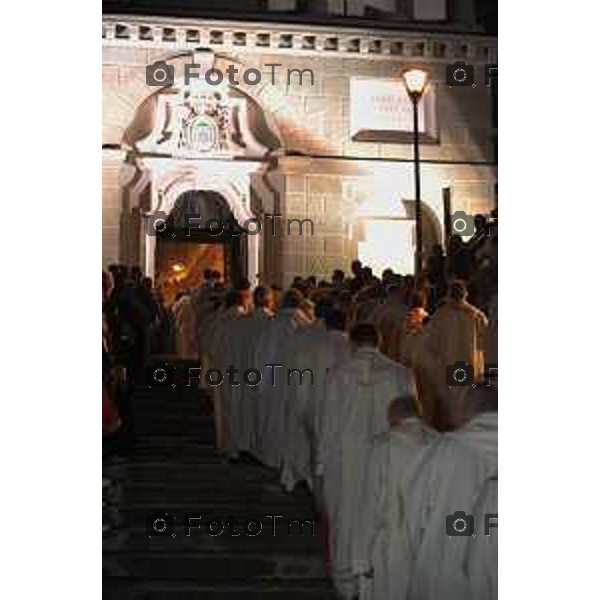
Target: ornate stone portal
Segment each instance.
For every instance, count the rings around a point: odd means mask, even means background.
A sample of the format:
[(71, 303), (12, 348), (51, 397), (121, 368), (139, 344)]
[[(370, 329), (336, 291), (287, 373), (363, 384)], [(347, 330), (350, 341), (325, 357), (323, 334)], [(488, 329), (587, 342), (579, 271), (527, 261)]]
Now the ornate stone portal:
[[(131, 231), (132, 237), (140, 240), (139, 258), (147, 276), (155, 277), (156, 237), (148, 234), (152, 226), (148, 221), (159, 212), (170, 215), (178, 198), (188, 191), (216, 192), (226, 200), (237, 223), (242, 224), (257, 218), (272, 202), (268, 183), (264, 181), (268, 167), (268, 156), (272, 149), (261, 143), (253, 133), (249, 111), (249, 99), (238, 92), (234, 94), (226, 85), (217, 87), (194, 81), (194, 85), (185, 85), (180, 80), (174, 87), (163, 89), (143, 104), (128, 130), (129, 154), (126, 168), (130, 176), (124, 187), (134, 206), (139, 207), (141, 219), (134, 225), (139, 231)], [(254, 285), (258, 283), (261, 236), (247, 235), (247, 262), (246, 275)], [(151, 132), (136, 139), (148, 120), (152, 123)]]

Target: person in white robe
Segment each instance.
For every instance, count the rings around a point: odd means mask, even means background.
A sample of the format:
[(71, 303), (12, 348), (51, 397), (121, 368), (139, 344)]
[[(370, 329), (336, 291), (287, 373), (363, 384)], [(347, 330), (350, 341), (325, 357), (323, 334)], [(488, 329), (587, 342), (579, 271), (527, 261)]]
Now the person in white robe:
[(350, 348), (348, 337), (345, 331), (345, 314), (341, 311), (333, 308), (331, 301), (324, 299), (317, 303), (315, 310), (317, 319), (313, 326), (299, 328), (291, 342), (287, 362), (295, 372), (291, 378), (287, 394), (286, 431), (286, 447), (281, 476), (281, 483), (286, 490), (291, 491), (299, 481), (304, 481), (313, 489), (313, 475), (315, 460), (317, 433), (321, 426), (326, 381), (328, 370), (335, 364), (349, 358)]
[(227, 379), (223, 386), (231, 386), (230, 394), (229, 419), (231, 426), (230, 455), (235, 458), (243, 451), (249, 453), (253, 451), (255, 434), (254, 427), (255, 421), (253, 407), (254, 398), (251, 387), (244, 380), (244, 373), (250, 369), (255, 368), (251, 361), (251, 356), (249, 349), (254, 347), (254, 342), (261, 334), (267, 322), (274, 318), (274, 313), (271, 309), (272, 301), (272, 294), (269, 288), (263, 287), (257, 287), (253, 293), (253, 310), (242, 318), (231, 321), (231, 326), (223, 334), (230, 336), (229, 351), (228, 357), (231, 365), (235, 368), (234, 380), (240, 385), (232, 385)]
[(258, 459), (268, 466), (279, 469), (281, 465), (285, 446), (285, 432), (286, 388), (288, 384), (287, 366), (285, 364), (285, 350), (298, 326), (298, 312), (302, 297), (301, 293), (291, 288), (283, 296), (280, 309), (275, 319), (267, 321), (255, 348), (252, 363), (254, 368), (260, 372), (262, 378), (255, 390), (257, 438), (255, 451)]
[(488, 327), (486, 331), (485, 348), (485, 362), (489, 365), (497, 365), (498, 361), (498, 303), (497, 292), (493, 294), (493, 295), (489, 303), (488, 310)]
[(423, 413), (427, 421), (440, 430), (448, 430), (454, 418), (454, 413), (461, 402), (468, 387), (459, 385), (449, 387), (446, 370), (459, 361), (472, 366), (475, 382), (484, 375), (485, 355), (485, 339), (488, 322), (483, 312), (467, 301), (467, 288), (463, 282), (456, 280), (449, 285), (444, 302), (438, 307), (427, 324), (423, 327), (422, 332), (413, 338), (414, 343), (412, 360), (419, 383)]
[(192, 301), (189, 293), (183, 293), (172, 306), (172, 311), (175, 319), (176, 341), (176, 351), (178, 358), (189, 360), (198, 359), (198, 352), (196, 332), (196, 315)]
[(406, 498), (410, 492), (409, 484), (423, 451), (440, 435), (428, 426), (418, 416), (416, 397), (405, 396), (394, 399), (389, 408), (389, 431), (376, 437), (371, 449), (367, 473), (367, 481), (363, 490), (360, 509), (355, 527), (354, 548), (354, 571), (360, 578), (360, 600), (405, 600), (412, 567), (412, 555), (406, 523)]
[(212, 393), (218, 449), (222, 452), (235, 456), (235, 451), (232, 446), (232, 430), (231, 413), (232, 391), (235, 387), (230, 384), (226, 372), (230, 364), (235, 342), (233, 333), (237, 328), (241, 319), (247, 315), (251, 304), (250, 286), (245, 282), (241, 287), (228, 293), (225, 310), (219, 313), (211, 330), (212, 339), (206, 359), (207, 363), (202, 365), (205, 380), (207, 371), (212, 368), (220, 370), (224, 376), (224, 380), (221, 384), (210, 387)]
[(197, 334), (198, 346), (202, 365), (208, 364), (207, 359), (214, 336), (213, 330), (217, 322), (217, 318), (226, 304), (226, 294), (222, 291), (211, 291), (211, 294), (197, 306), (196, 315), (197, 313)]
[(497, 527), (498, 495), (498, 478), (492, 477), (485, 481), (483, 489), (476, 503), (477, 507), (474, 511), (475, 535), (468, 540), (467, 549), (464, 563), (465, 573), (470, 585), (472, 599), (479, 598), (483, 600), (498, 600), (498, 550)]
[[(255, 369), (259, 370), (256, 361), (256, 354), (259, 343), (268, 325), (276, 316), (276, 304), (275, 295), (271, 287), (261, 288), (255, 289), (254, 309), (244, 322), (244, 329), (240, 360), (240, 373), (242, 377), (245, 370)], [(261, 413), (259, 412), (260, 386), (252, 382), (243, 386), (241, 390), (242, 396), (242, 429), (239, 433), (240, 439), (240, 449), (260, 460), (260, 453), (259, 438)]]
[(402, 329), (408, 310), (405, 300), (405, 294), (404, 289), (400, 284), (389, 287), (387, 300), (375, 313), (372, 320), (377, 330), (381, 340), (380, 346), (381, 352), (395, 359), (394, 352), (394, 342)]
[[(489, 537), (481, 533), (483, 512), (497, 515), (498, 443), (497, 390), (494, 386), (478, 385), (466, 393), (462, 417), (469, 420), (455, 431), (444, 434), (424, 455), (413, 480), (407, 506), (407, 520), (415, 561), (407, 600), (491, 600), (497, 598), (497, 529), (491, 528)], [(476, 529), (471, 530), (470, 516)]]
[(372, 323), (376, 314), (380, 311), (382, 306), (381, 301), (381, 292), (379, 288), (375, 286), (365, 288), (357, 293), (354, 299), (354, 317), (353, 319), (355, 323), (367, 322)]
[(353, 532), (360, 508), (360, 492), (365, 485), (370, 446), (374, 437), (388, 430), (388, 409), (390, 401), (399, 396), (416, 395), (415, 381), (411, 371), (380, 353), (377, 348), (379, 340), (374, 325), (364, 323), (354, 326), (349, 337), (354, 351), (348, 360), (330, 370), (326, 387), (323, 426), (319, 436), (316, 474), (323, 479), (316, 484), (318, 497), (323, 497), (327, 518), (333, 582), (339, 594), (344, 598), (352, 599), (358, 590), (358, 581), (353, 568)]

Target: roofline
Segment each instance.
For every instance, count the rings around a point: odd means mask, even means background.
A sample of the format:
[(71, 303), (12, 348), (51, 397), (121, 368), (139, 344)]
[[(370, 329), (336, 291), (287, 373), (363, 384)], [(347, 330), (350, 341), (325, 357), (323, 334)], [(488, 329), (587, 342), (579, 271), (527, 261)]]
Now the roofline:
[(175, 19), (185, 21), (194, 21), (203, 20), (227, 23), (243, 23), (247, 25), (266, 25), (270, 27), (277, 25), (284, 27), (288, 24), (294, 26), (315, 26), (325, 30), (333, 27), (353, 31), (381, 31), (393, 33), (449, 34), (497, 39), (497, 34), (489, 34), (481, 27), (474, 29), (466, 27), (462, 28), (455, 23), (449, 23), (444, 24), (398, 22), (390, 26), (390, 21), (383, 21), (375, 18), (347, 17), (332, 15), (309, 15), (290, 13), (261, 13), (260, 15), (251, 13), (236, 13), (234, 18), (231, 13), (215, 11), (190, 10), (181, 7), (169, 9), (169, 14), (159, 13), (152, 9), (143, 7), (132, 12), (130, 7), (126, 10), (120, 10), (116, 8), (103, 13), (103, 18), (118, 20), (119, 18), (134, 19)]

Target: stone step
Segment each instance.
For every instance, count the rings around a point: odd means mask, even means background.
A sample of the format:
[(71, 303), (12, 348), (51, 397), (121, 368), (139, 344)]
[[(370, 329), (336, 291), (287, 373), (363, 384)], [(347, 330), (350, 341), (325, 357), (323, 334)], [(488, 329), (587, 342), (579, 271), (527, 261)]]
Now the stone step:
[(287, 518), (310, 518), (312, 512), (306, 502), (300, 499), (273, 497), (266, 495), (260, 498), (237, 498), (233, 496), (218, 498), (208, 498), (204, 496), (177, 499), (168, 497), (144, 498), (121, 496), (121, 511), (124, 521), (130, 523), (143, 522), (139, 519), (145, 519), (146, 515), (156, 511), (165, 511), (171, 514), (185, 515), (195, 513), (221, 515), (233, 515), (239, 518), (245, 518), (258, 514), (282, 514)]
[[(277, 518), (274, 536), (273, 531), (272, 519), (263, 520), (263, 531), (258, 535), (244, 535), (240, 518), (236, 530), (243, 535), (230, 536), (230, 528), (226, 526), (221, 536), (209, 535), (204, 527), (189, 531), (181, 524), (174, 528), (175, 537), (165, 536), (149, 537), (145, 523), (134, 526), (124, 526), (109, 530), (103, 538), (103, 549), (107, 554), (118, 553), (126, 555), (130, 552), (137, 553), (158, 553), (167, 552), (171, 553), (186, 552), (194, 553), (217, 552), (238, 554), (257, 553), (261, 554), (296, 553), (301, 550), (308, 555), (323, 555), (323, 532), (317, 524), (314, 530), (306, 522), (301, 530), (297, 524), (290, 524), (284, 519)], [(202, 525), (211, 521), (208, 517), (203, 516)]]
[(136, 425), (151, 425), (160, 426), (167, 429), (171, 426), (179, 426), (183, 423), (187, 425), (214, 430), (214, 422), (212, 416), (197, 413), (192, 411), (188, 414), (182, 414), (178, 408), (174, 413), (156, 411), (151, 413), (141, 414), (136, 415)]
[(234, 554), (230, 552), (180, 553), (175, 552), (131, 553), (114, 556), (105, 553), (103, 563), (103, 576), (108, 577), (124, 577), (174, 579), (179, 580), (188, 578), (192, 572), (198, 581), (209, 582), (225, 582), (233, 580), (252, 582), (269, 577), (276, 577), (282, 579), (291, 579), (308, 578), (327, 578), (322, 557), (315, 555), (308, 555), (298, 551), (294, 554), (289, 553), (257, 553)]
[(167, 458), (170, 453), (174, 451), (181, 452), (188, 451), (192, 454), (202, 453), (211, 456), (219, 456), (213, 444), (199, 435), (195, 436), (183, 437), (166, 433), (163, 435), (157, 435), (151, 438), (146, 435), (141, 436), (139, 435), (134, 438), (132, 446), (138, 456), (142, 459), (145, 454), (155, 452), (162, 458)]
[(302, 498), (298, 498), (286, 493), (274, 484), (262, 484), (258, 482), (243, 482), (244, 485), (233, 485), (229, 482), (216, 483), (212, 486), (207, 482), (166, 482), (162, 485), (158, 482), (133, 484), (129, 482), (118, 489), (123, 498), (130, 499), (142, 495), (147, 499), (147, 503), (154, 503), (163, 501), (168, 502), (172, 499), (180, 498), (183, 504), (193, 502), (198, 498), (210, 495), (212, 502), (219, 505), (231, 500), (232, 504), (260, 502), (267, 497), (279, 502), (284, 506), (300, 504), (306, 505), (306, 501)]
[(184, 464), (170, 465), (166, 462), (161, 465), (156, 463), (134, 464), (130, 465), (116, 464), (104, 465), (103, 474), (110, 479), (117, 481), (125, 478), (133, 485), (146, 483), (150, 485), (154, 482), (160, 485), (166, 482), (196, 482), (208, 484), (212, 482), (216, 485), (224, 484), (231, 485), (249, 485), (253, 483), (275, 483), (279, 481), (278, 473), (274, 471), (266, 474), (262, 468), (246, 465), (242, 467), (226, 465), (215, 462), (202, 461), (202, 463), (192, 462)]
[[(215, 450), (215, 431), (210, 400), (205, 393), (190, 388), (167, 392), (146, 388), (137, 391), (133, 403), (132, 434), (128, 444), (106, 452), (103, 465), (103, 596), (112, 600), (245, 600), (322, 600), (334, 598), (325, 565), (323, 531), (315, 516), (313, 499), (305, 488), (287, 494), (280, 486), (278, 472), (247, 456), (234, 464)], [(174, 536), (157, 536), (146, 523), (153, 513), (164, 511), (175, 517)], [(202, 516), (201, 527), (188, 530), (185, 521), (187, 515)], [(220, 535), (205, 526), (214, 519), (226, 522)], [(263, 526), (259, 534), (254, 524), (250, 529), (243, 529), (249, 519), (259, 520)], [(227, 523), (232, 515), (238, 525), (233, 532)], [(273, 536), (273, 521), (268, 514), (279, 515)], [(303, 521), (302, 531), (298, 524), (295, 520)]]
[(324, 579), (273, 579), (262, 581), (253, 581), (251, 588), (246, 581), (231, 581), (218, 584), (202, 583), (191, 580), (169, 580), (138, 578), (107, 578), (103, 581), (103, 597), (112, 600), (268, 600), (334, 600), (335, 596), (328, 581)]

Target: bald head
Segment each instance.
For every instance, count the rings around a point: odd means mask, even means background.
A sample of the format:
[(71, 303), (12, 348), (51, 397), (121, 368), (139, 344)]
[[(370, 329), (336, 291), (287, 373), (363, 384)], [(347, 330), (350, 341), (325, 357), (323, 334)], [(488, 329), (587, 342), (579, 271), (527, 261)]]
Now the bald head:
[(391, 402), (388, 408), (388, 420), (390, 428), (398, 427), (405, 419), (413, 417), (419, 417), (416, 397), (409, 395), (404, 395), (396, 398)]
[(270, 307), (272, 300), (272, 291), (268, 288), (263, 286), (259, 286), (254, 290), (253, 297), (253, 302), (256, 307)]
[(377, 348), (379, 344), (379, 337), (376, 329), (371, 323), (359, 323), (354, 326), (350, 332), (350, 341), (355, 348), (368, 347), (372, 347)]
[(450, 285), (448, 289), (448, 295), (452, 300), (459, 301), (466, 300), (468, 293), (466, 286), (463, 281), (458, 280), (454, 280)]

